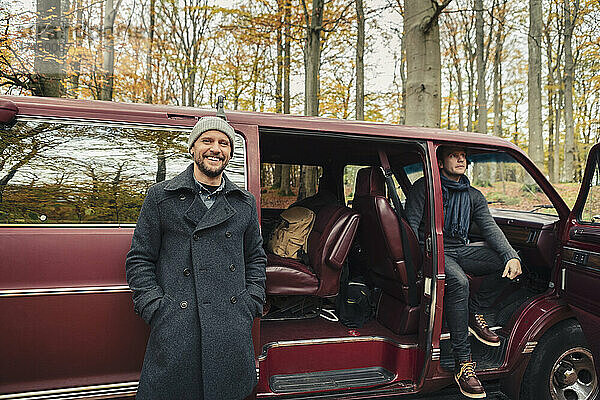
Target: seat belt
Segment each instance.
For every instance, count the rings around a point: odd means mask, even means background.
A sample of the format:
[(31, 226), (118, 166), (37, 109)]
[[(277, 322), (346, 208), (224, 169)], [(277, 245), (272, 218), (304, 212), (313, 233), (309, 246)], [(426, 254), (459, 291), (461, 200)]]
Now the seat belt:
[(417, 291), (415, 265), (414, 267), (410, 246), (408, 242), (406, 229), (402, 221), (403, 220), (407, 221), (404, 209), (401, 203), (396, 190), (393, 179), (393, 175), (388, 160), (386, 152), (380, 149), (378, 152), (380, 161), (383, 168), (386, 183), (398, 220), (401, 230), (403, 251), (405, 256), (405, 263), (407, 272), (408, 284), (408, 301), (410, 306), (415, 308), (419, 303), (419, 297)]

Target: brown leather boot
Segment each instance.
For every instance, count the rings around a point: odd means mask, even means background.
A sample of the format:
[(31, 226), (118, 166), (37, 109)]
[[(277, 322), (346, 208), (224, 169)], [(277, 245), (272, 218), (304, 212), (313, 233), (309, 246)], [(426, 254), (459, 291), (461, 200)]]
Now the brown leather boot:
[(494, 332), (490, 330), (484, 318), (483, 314), (477, 314), (469, 313), (469, 331), (481, 342), (487, 345), (497, 347), (495, 346), (500, 346), (500, 339)]
[(470, 360), (459, 362), (455, 360), (455, 368), (454, 377), (462, 394), (470, 398), (486, 398), (486, 393), (481, 383), (475, 374), (476, 363)]

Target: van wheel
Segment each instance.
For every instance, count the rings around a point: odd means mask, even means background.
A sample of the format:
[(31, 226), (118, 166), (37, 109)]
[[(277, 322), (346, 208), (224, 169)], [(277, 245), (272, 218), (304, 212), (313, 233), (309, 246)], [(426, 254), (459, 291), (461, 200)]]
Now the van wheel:
[(590, 351), (578, 321), (570, 320), (560, 323), (542, 336), (528, 364), (522, 384), (521, 398), (525, 400), (594, 400), (598, 392), (598, 378), (595, 371), (593, 357)]

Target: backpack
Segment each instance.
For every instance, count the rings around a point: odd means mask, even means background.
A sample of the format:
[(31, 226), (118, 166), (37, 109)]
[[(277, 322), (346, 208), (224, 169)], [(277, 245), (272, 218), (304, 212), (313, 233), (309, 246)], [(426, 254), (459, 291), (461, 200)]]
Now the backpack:
[(374, 308), (372, 300), (372, 294), (371, 290), (366, 284), (359, 280), (354, 280), (348, 281), (340, 291), (340, 295), (337, 302), (339, 319), (341, 323), (350, 328), (360, 328), (374, 316)]
[(301, 207), (292, 207), (287, 209), (280, 214), (280, 221), (272, 233), (267, 245), (267, 250), (280, 257), (291, 258), (299, 260), (308, 265), (308, 237), (312, 229), (315, 218), (315, 213), (307, 208)]

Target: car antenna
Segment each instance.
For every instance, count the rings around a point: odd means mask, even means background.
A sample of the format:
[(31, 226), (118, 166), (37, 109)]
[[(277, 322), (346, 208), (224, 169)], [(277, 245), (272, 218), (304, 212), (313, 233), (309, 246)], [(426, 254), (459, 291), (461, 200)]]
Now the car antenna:
[(223, 120), (227, 121), (227, 118), (225, 114), (224, 107), (224, 100), (227, 98), (223, 95), (219, 95), (218, 98), (216, 106), (217, 111), (216, 112), (216, 116), (223, 119)]

